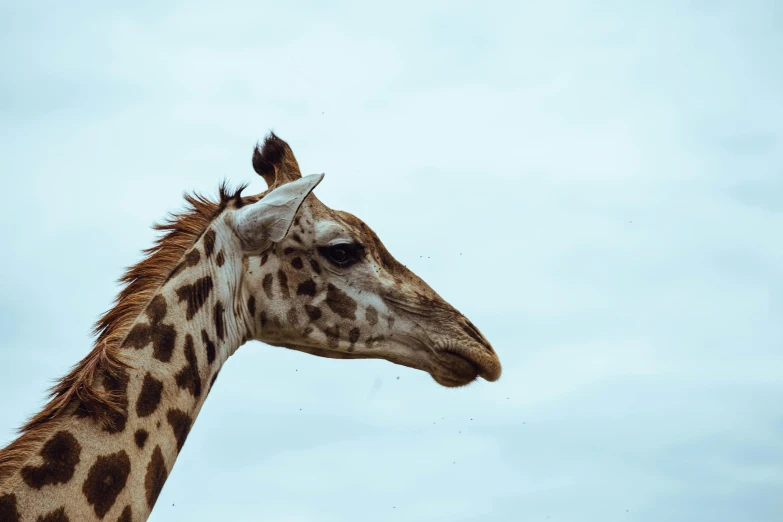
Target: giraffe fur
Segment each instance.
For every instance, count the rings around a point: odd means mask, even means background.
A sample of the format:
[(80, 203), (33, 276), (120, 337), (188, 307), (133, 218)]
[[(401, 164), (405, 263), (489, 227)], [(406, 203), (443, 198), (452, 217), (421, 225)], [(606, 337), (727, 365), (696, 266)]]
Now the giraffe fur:
[(144, 260), (127, 270), (115, 305), (97, 321), (94, 349), (53, 387), (48, 404), (21, 428), (19, 437), (0, 452), (0, 522), (144, 521), (148, 518), (225, 361), (249, 340), (337, 359), (376, 358), (428, 372), (438, 384), (449, 387), (465, 386), (480, 377), (493, 382), (501, 376), (501, 364), (492, 346), (473, 324), (388, 252), (376, 234), (357, 216), (325, 206), (312, 192), (324, 175), (302, 176), (289, 145), (272, 133), (253, 153), (253, 167), (270, 188), (250, 197), (222, 186), (217, 202), (197, 195), (187, 196), (188, 209), (156, 227), (163, 233)]

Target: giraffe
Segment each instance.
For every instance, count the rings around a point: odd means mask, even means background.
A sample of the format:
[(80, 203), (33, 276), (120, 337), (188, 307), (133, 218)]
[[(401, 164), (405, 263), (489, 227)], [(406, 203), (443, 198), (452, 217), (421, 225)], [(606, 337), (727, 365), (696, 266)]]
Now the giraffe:
[(227, 358), (249, 340), (336, 359), (379, 358), (429, 373), (438, 384), (449, 387), (464, 386), (480, 377), (493, 382), (501, 376), (499, 357), (477, 328), (388, 252), (372, 229), (354, 215), (327, 207), (311, 193), (325, 175), (302, 176), (290, 146), (272, 132), (253, 152), (252, 165), (269, 187), (264, 193), (242, 197), (243, 186), (234, 191), (221, 184), (218, 202), (199, 195), (186, 195), (187, 209), (155, 227), (163, 233), (141, 262), (127, 270), (121, 280), (125, 284), (114, 304), (95, 324), (96, 341), (92, 351), (52, 388), (50, 401), (20, 429), (20, 436), (0, 452), (0, 522), (144, 521), (148, 518), (202, 406)]

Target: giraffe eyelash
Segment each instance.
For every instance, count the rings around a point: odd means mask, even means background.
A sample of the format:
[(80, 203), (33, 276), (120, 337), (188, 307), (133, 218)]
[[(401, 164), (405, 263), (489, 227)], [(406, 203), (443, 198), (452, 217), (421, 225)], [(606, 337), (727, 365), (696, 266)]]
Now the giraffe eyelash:
[(318, 247), (318, 252), (327, 260), (334, 265), (342, 268), (346, 268), (355, 264), (363, 258), (365, 251), (363, 245), (356, 243), (340, 243), (322, 247)]

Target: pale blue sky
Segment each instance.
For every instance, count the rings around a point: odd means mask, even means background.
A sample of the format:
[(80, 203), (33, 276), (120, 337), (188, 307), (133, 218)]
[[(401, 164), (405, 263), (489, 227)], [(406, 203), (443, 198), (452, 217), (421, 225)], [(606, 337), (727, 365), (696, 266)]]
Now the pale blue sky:
[(492, 522), (551, 521), (783, 521), (783, 66), (783, 10), (779, 2), (309, 2), (138, 2), (118, 9), (105, 2), (29, 2), (4, 2), (0, 11), (0, 100), (5, 241), (0, 267), (0, 445), (43, 401), (45, 388), (88, 352), (90, 324), (113, 300), (119, 275), (155, 237), (148, 225), (180, 206), (184, 189), (212, 193), (220, 180), (251, 181), (254, 193), (265, 188), (248, 161), (255, 142), (271, 128), (291, 144), (305, 173), (327, 173), (316, 194), (327, 204), (366, 219), (393, 253), (477, 324), (494, 345), (505, 367), (502, 380), (455, 390), (441, 388), (426, 374), (380, 361), (330, 361), (251, 342), (230, 359), (193, 429), (150, 520)]

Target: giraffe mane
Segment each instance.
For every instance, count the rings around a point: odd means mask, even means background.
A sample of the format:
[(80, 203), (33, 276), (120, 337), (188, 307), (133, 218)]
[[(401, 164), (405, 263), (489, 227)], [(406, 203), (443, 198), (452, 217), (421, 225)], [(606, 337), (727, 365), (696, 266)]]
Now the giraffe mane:
[(18, 431), (19, 437), (0, 451), (0, 485), (26, 462), (32, 452), (39, 448), (56, 428), (53, 422), (66, 410), (74, 411), (78, 408), (106, 426), (111, 426), (118, 414), (125, 415), (122, 394), (98, 386), (102, 381), (99, 377), (119, 379), (130, 366), (120, 354), (120, 347), (137, 317), (142, 313), (161, 285), (166, 282), (185, 254), (201, 237), (215, 218), (228, 206), (240, 207), (245, 203), (258, 199), (257, 196), (242, 198), (241, 193), (248, 185), (242, 185), (231, 191), (224, 180), (219, 187), (219, 200), (213, 201), (197, 193), (183, 195), (187, 205), (181, 212), (169, 214), (162, 223), (153, 224), (153, 229), (162, 232), (152, 247), (143, 250), (144, 259), (127, 269), (118, 281), (124, 285), (115, 299), (113, 307), (106, 311), (95, 323), (92, 333), (97, 336), (92, 351), (71, 369), (67, 375), (57, 380), (49, 392), (49, 400), (43, 409), (28, 420)]

